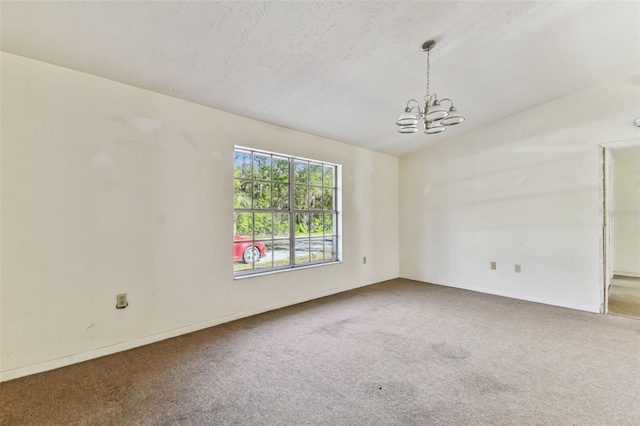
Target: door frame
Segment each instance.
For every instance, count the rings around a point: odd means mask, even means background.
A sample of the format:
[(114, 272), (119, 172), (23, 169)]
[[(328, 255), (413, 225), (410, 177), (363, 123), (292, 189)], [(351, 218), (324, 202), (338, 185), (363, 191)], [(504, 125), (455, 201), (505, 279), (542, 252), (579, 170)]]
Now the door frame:
[(601, 209), (601, 222), (602, 232), (599, 245), (600, 259), (600, 278), (599, 282), (600, 302), (600, 313), (608, 314), (608, 291), (613, 271), (611, 268), (612, 250), (610, 242), (611, 233), (610, 220), (608, 213), (610, 200), (609, 181), (611, 150), (640, 146), (640, 139), (628, 139), (617, 141), (607, 142), (599, 144), (599, 168), (601, 187), (599, 200), (599, 204)]

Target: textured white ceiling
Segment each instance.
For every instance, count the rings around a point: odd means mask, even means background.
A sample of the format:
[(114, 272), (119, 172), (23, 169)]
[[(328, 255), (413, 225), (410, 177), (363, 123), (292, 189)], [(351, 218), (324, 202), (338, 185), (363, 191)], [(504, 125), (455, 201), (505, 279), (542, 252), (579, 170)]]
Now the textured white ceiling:
[[(396, 155), (403, 155), (426, 145), (532, 107), (613, 76), (640, 74), (640, 3), (607, 1), (545, 2), (450, 2), (333, 2), (177, 2), (1, 2), (1, 48), (5, 51), (45, 61), (297, 130)], [(431, 89), (441, 97), (451, 97), (468, 121), (439, 135), (399, 135), (394, 124), (409, 97), (421, 99), (425, 95), (426, 55), (419, 50), (422, 43), (430, 38), (439, 42), (431, 56)]]

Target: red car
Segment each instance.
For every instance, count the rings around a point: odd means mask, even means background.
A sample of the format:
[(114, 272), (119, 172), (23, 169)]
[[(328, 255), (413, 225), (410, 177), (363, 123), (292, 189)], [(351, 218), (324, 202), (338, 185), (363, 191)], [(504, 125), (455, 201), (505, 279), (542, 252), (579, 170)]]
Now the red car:
[(262, 258), (266, 256), (266, 247), (262, 243), (253, 241), (249, 238), (235, 235), (234, 238), (234, 262), (238, 262), (241, 261), (245, 263), (249, 263), (258, 262)]

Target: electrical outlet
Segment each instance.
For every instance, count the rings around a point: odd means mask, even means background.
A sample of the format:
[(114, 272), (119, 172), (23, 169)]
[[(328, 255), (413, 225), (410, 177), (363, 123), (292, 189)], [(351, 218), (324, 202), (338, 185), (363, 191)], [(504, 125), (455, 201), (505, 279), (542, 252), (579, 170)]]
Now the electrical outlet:
[(514, 269), (516, 273), (521, 273), (521, 265), (517, 264), (515, 264), (515, 269)]
[(363, 264), (366, 264), (367, 262), (367, 258), (365, 255), (363, 258)]
[(116, 308), (119, 309), (123, 309), (127, 307), (128, 306), (127, 295), (126, 293), (122, 293), (124, 294), (119, 294), (115, 297), (117, 297), (117, 301)]
[(497, 269), (497, 265), (496, 262), (491, 262), (490, 264), (490, 268), (491, 270), (495, 270)]

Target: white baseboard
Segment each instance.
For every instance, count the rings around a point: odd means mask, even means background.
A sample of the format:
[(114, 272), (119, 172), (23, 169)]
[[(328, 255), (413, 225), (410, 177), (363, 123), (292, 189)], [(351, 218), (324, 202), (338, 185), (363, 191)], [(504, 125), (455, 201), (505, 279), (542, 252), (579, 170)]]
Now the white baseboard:
[(296, 298), (262, 307), (221, 317), (208, 321), (164, 332), (134, 340), (92, 350), (85, 352), (22, 367), (0, 372), (0, 382), (6, 381), (63, 367), (142, 346), (193, 332), (239, 319), (297, 304), (320, 298), (393, 279), (399, 277), (390, 277), (374, 283), (360, 284), (355, 286), (339, 287), (324, 291), (313, 295)]
[(620, 287), (626, 287), (640, 289), (640, 280), (631, 279), (617, 278), (616, 278), (611, 281), (611, 285), (614, 285)]
[[(535, 298), (523, 297), (505, 292), (498, 291), (490, 289), (445, 281), (437, 280), (425, 280), (421, 279), (416, 281), (418, 281), (449, 287), (467, 290), (504, 297), (549, 305), (594, 313), (600, 313), (600, 306), (596, 306), (558, 302), (560, 301), (541, 298)], [(406, 278), (410, 280), (414, 278)]]
[(614, 271), (613, 274), (614, 275), (631, 277), (640, 278), (640, 273), (635, 272), (623, 271)]

